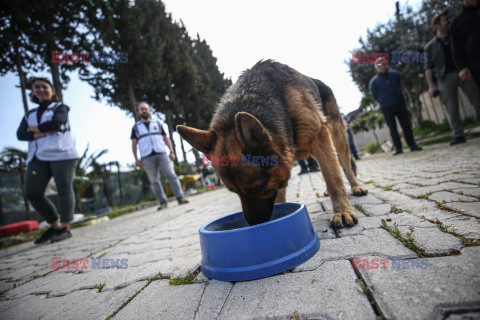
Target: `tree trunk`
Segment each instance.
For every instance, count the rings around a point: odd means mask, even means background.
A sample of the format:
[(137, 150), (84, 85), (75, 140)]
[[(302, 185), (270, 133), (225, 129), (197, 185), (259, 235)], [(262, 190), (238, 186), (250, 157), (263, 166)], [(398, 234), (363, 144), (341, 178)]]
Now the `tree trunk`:
[(183, 140), (184, 139), (180, 138), (181, 145), (181, 149), (184, 161), (183, 159), (183, 161), (187, 162), (187, 157), (184, 146)]
[(168, 126), (169, 135), (175, 157), (176, 158), (174, 162), (178, 165), (178, 159), (176, 150), (176, 146), (173, 137), (173, 129), (172, 118), (172, 114), (171, 112), (167, 112), (166, 116), (167, 128)]
[(420, 96), (417, 94), (415, 94), (414, 98), (413, 96), (414, 102), (414, 107), (415, 105), (414, 112), (414, 117), (416, 121), (418, 126), (421, 127), (423, 122), (422, 109), (422, 105), (419, 98)]
[(197, 168), (199, 170), (202, 164), (202, 159), (199, 153), (196, 149), (192, 148), (191, 152), (192, 151), (193, 152), (195, 159), (195, 165)]
[(202, 164), (202, 160), (200, 156), (198, 151), (196, 149), (192, 148), (191, 152), (192, 151), (196, 160), (195, 163), (197, 173), (201, 173), (201, 179), (200, 177), (201, 186), (205, 188), (207, 187), (202, 170), (201, 169)]
[(120, 173), (121, 175), (119, 163), (118, 161), (116, 162), (117, 170), (118, 185), (120, 193), (120, 199), (122, 207), (124, 205), (125, 205), (124, 197), (123, 194), (123, 190), (121, 180), (121, 178)]
[(372, 133), (375, 139), (380, 146), (381, 144), (377, 135), (375, 131), (376, 130), (371, 130)]
[(62, 85), (60, 79), (59, 63), (49, 63), (51, 70), (52, 77), (54, 89), (57, 95), (60, 99), (62, 102), (63, 100)]
[[(21, 180), (22, 190), (24, 189), (24, 184), (25, 176), (23, 160), (24, 159), (20, 158), (20, 168)], [(22, 192), (23, 196), (28, 220), (31, 220), (31, 214), (29, 204), (29, 202), (24, 193)]]
[(15, 62), (20, 80), (20, 86), (22, 94), (22, 98), (25, 111), (26, 112), (28, 112), (29, 108), (28, 103), (26, 91), (27, 88), (26, 79), (25, 75), (23, 71), (20, 55), (16, 55)]
[(128, 82), (128, 96), (130, 105), (130, 109), (133, 115), (135, 120), (138, 121), (139, 119), (136, 110), (136, 104), (137, 104), (135, 96), (134, 88), (132, 83), (130, 79)]

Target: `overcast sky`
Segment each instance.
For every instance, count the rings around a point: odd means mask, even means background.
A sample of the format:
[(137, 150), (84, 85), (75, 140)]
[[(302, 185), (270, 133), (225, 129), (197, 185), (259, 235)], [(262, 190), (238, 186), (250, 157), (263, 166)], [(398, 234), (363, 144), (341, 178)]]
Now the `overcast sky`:
[[(221, 72), (235, 81), (240, 72), (254, 65), (258, 60), (270, 58), (289, 65), (307, 75), (321, 80), (333, 89), (342, 112), (347, 113), (357, 108), (362, 96), (352, 81), (345, 61), (351, 58), (351, 50), (358, 46), (358, 38), (365, 36), (367, 28), (372, 28), (378, 23), (385, 22), (394, 16), (395, 0), (333, 1), (303, 0), (292, 1), (276, 0), (245, 0), (241, 1), (219, 0), (165, 0), (166, 10), (172, 13), (175, 20), (181, 19), (192, 37), (196, 37), (197, 32), (210, 45)], [(72, 74), (72, 80), (64, 94), (64, 103), (71, 107), (70, 115), (72, 130), (80, 154), (90, 142), (90, 151), (108, 149), (109, 153), (99, 160), (106, 162), (117, 159), (123, 165), (133, 163), (130, 136), (133, 119), (127, 117), (123, 111), (92, 99), (93, 91), (88, 84), (80, 81), (76, 75)], [(10, 74), (0, 78), (0, 93), (3, 98), (1, 106), (3, 115), (0, 119), (0, 151), (7, 145), (27, 150), (27, 143), (18, 141), (15, 134), (21, 119), (24, 114), (20, 90), (15, 87), (19, 82), (17, 75)], [(35, 74), (39, 76), (52, 77), (47, 74)], [(420, 2), (410, 0), (409, 4), (416, 4)], [(408, 1), (400, 1), (402, 7)], [(173, 137), (178, 143), (178, 134)], [(30, 101), (30, 108), (36, 107)], [(181, 157), (181, 151), (176, 153)]]

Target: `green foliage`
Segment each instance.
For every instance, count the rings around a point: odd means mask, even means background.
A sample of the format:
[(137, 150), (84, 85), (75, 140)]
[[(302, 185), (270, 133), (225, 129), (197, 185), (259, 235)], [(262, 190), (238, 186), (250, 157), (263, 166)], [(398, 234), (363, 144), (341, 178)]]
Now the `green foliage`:
[(181, 163), (177, 164), (174, 165), (174, 168), (177, 175), (182, 175), (193, 174), (194, 172), (194, 168), (186, 161), (182, 161)]
[(376, 133), (376, 129), (380, 129), (384, 126), (385, 122), (384, 116), (377, 111), (373, 110), (365, 112), (350, 125), (351, 130), (355, 133), (362, 131), (368, 132), (371, 131), (376, 140), (377, 144), (381, 144)]
[(409, 232), (407, 232), (405, 236), (401, 233), (396, 222), (395, 222), (393, 226), (388, 226), (385, 219), (381, 219), (381, 228), (387, 231), (394, 237), (403, 243), (404, 246), (417, 253), (418, 257), (427, 257), (428, 255), (425, 250), (419, 247), (415, 244), (414, 233), (414, 227), (409, 226)]
[(95, 284), (93, 287), (93, 288), (98, 290), (98, 292), (101, 292), (105, 286), (105, 283), (98, 283), (100, 284)]
[(13, 147), (5, 147), (3, 151), (0, 154), (0, 170), (9, 172), (18, 171), (20, 168), (21, 161), (25, 167), (27, 156), (27, 152)]
[(372, 110), (365, 113), (360, 116), (350, 127), (353, 132), (356, 133), (360, 131), (367, 131), (381, 129), (385, 123), (384, 116), (377, 111)]
[(466, 117), (463, 121), (464, 128), (467, 128), (474, 127), (478, 126), (478, 124), (476, 120), (472, 117)]
[(201, 40), (197, 34), (197, 40), (192, 40), (182, 22), (174, 22), (170, 14), (166, 14), (164, 4), (159, 1), (138, 0), (134, 2), (123, 0), (104, 3), (109, 9), (112, 28), (102, 33), (100, 40), (105, 47), (116, 52), (124, 52), (128, 54), (128, 63), (120, 63), (113, 66), (99, 63), (94, 65), (96, 70), (82, 70), (81, 77), (94, 87), (96, 100), (105, 99), (109, 104), (117, 106), (131, 114), (135, 114), (135, 101), (144, 100), (149, 102), (154, 112), (160, 112), (166, 115), (170, 133), (177, 124), (186, 124), (206, 128), (216, 102), (226, 88), (230, 84), (219, 71), (211, 51), (205, 40)]
[(369, 153), (372, 154), (373, 154), (380, 150), (381, 148), (380, 144), (379, 144), (375, 141), (373, 141), (371, 142), (365, 146), (364, 150)]
[(102, 7), (102, 0), (75, 1), (53, 1), (43, 0), (37, 1), (17, 0), (15, 1), (3, 1), (0, 13), (0, 50), (3, 58), (0, 64), (0, 75), (10, 72), (23, 73), (25, 68), (31, 73), (47, 70), (51, 72), (54, 87), (60, 97), (62, 96), (62, 90), (69, 81), (68, 72), (79, 69), (87, 69), (86, 63), (52, 63), (52, 51), (71, 52), (80, 52), (91, 51), (95, 45), (100, 25), (96, 24), (96, 16), (103, 16)]
[(194, 272), (188, 271), (186, 275), (184, 276), (180, 276), (169, 279), (168, 282), (169, 285), (180, 285), (193, 284), (195, 278), (198, 273), (197, 274)]
[(417, 136), (422, 136), (433, 135), (431, 136), (442, 134), (449, 133), (451, 129), (447, 119), (444, 119), (443, 123), (437, 124), (431, 121), (423, 121), (421, 126), (417, 126), (413, 128), (414, 135)]

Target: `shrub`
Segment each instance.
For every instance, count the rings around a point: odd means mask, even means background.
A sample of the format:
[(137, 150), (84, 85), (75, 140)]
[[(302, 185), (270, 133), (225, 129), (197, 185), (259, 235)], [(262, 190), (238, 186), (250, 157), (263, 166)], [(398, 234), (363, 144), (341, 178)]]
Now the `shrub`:
[(381, 149), (381, 145), (376, 142), (377, 141), (373, 141), (366, 145), (364, 149), (367, 153), (373, 154), (380, 150)]

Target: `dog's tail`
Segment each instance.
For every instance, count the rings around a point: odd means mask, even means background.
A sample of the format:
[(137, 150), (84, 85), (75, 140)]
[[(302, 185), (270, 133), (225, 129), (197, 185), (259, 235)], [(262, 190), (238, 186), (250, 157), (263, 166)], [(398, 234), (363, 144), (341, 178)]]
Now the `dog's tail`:
[(318, 89), (322, 102), (322, 108), (326, 116), (331, 119), (343, 119), (336, 101), (335, 97), (331, 88), (321, 81), (317, 79), (312, 79)]

